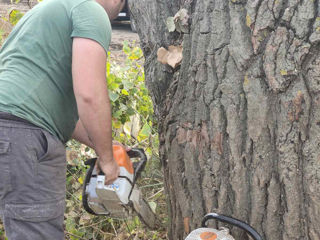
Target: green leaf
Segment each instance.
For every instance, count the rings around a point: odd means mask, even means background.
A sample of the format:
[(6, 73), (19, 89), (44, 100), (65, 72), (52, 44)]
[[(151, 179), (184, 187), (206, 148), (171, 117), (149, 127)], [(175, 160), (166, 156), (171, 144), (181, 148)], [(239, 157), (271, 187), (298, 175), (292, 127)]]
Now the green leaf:
[(128, 96), (129, 94), (127, 90), (123, 89), (121, 91), (122, 94)]
[(127, 81), (123, 81), (124, 89), (126, 89), (128, 91), (134, 87), (134, 83), (132, 82)]
[(116, 111), (113, 115), (114, 118), (118, 119), (122, 114), (122, 110), (117, 110), (119, 111)]
[(119, 95), (118, 94), (114, 92), (109, 90), (108, 93), (109, 93), (109, 97), (112, 102), (116, 102), (119, 98)]
[(119, 89), (120, 85), (117, 83), (114, 82), (108, 85), (108, 89), (113, 90)]
[(150, 127), (146, 122), (143, 127), (139, 133), (139, 136), (145, 137), (149, 137), (150, 136), (152, 131)]
[(168, 17), (166, 21), (167, 29), (168, 27), (169, 32), (174, 32), (176, 28), (174, 20), (174, 17)]
[(81, 177), (79, 177), (78, 180), (79, 183), (82, 184), (83, 184), (83, 178)]
[(131, 136), (131, 123), (129, 122), (127, 122), (124, 124), (124, 128), (123, 129), (125, 133), (129, 136)]
[(121, 129), (121, 122), (117, 121), (113, 122), (113, 128), (119, 129), (120, 127)]
[(23, 16), (23, 14), (18, 10), (12, 10), (9, 14), (9, 20), (12, 25), (16, 25), (18, 22)]
[(124, 112), (126, 111), (128, 107), (124, 104), (122, 103), (120, 103), (119, 109)]
[(152, 150), (149, 146), (146, 150), (146, 154), (147, 153), (150, 155), (152, 155)]
[(131, 60), (135, 60), (139, 59), (143, 56), (142, 51), (139, 47), (136, 47), (132, 49), (129, 55), (129, 59)]
[(109, 85), (115, 82), (116, 80), (116, 78), (114, 74), (110, 74), (110, 72), (107, 77), (107, 81), (108, 85)]
[(130, 53), (131, 49), (128, 44), (128, 41), (124, 41), (123, 46), (123, 52), (127, 54), (128, 56)]
[(135, 113), (135, 111), (132, 107), (128, 107), (126, 113), (130, 116), (134, 115)]

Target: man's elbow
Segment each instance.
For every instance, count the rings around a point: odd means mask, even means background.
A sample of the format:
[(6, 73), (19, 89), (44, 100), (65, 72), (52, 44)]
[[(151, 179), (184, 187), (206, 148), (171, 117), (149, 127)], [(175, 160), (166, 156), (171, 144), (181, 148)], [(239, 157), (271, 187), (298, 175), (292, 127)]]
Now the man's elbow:
[(94, 94), (93, 94), (86, 92), (77, 92), (79, 93), (75, 93), (77, 103), (89, 105), (94, 105), (96, 101), (97, 96)]

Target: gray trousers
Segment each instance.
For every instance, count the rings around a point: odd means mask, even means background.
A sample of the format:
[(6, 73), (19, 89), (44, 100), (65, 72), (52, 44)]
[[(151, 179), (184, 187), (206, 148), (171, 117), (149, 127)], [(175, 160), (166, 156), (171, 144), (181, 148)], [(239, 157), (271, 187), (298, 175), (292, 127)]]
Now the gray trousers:
[(64, 231), (63, 224), (65, 204), (65, 192), (66, 170), (65, 147), (58, 139), (47, 132), (31, 124), (13, 120), (3, 119), (0, 114), (0, 215), (3, 222), (6, 233), (9, 240), (64, 240)]

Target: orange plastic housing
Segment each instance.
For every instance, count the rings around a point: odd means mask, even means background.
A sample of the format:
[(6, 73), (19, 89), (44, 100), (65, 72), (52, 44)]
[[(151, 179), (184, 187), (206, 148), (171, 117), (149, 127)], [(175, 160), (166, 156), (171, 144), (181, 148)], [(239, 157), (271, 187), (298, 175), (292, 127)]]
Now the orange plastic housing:
[(126, 151), (123, 146), (117, 145), (113, 145), (113, 154), (114, 158), (120, 167), (124, 167), (130, 174), (133, 174), (134, 172), (132, 161), (130, 159)]

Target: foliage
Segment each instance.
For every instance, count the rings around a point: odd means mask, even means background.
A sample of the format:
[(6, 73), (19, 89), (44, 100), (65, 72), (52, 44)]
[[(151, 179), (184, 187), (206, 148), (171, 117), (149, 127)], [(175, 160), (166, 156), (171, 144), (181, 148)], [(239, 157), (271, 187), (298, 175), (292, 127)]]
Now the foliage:
[(148, 95), (148, 92), (144, 84), (144, 72), (142, 67), (139, 63), (139, 59), (143, 57), (141, 49), (138, 47), (129, 48), (128, 42), (124, 42), (123, 51), (128, 56), (124, 67), (118, 65), (111, 68), (111, 64), (109, 62), (107, 67), (109, 95), (113, 106), (113, 128), (121, 131), (115, 131), (114, 137), (124, 143), (128, 143), (145, 141), (150, 136), (155, 133), (152, 129), (153, 116), (152, 103)]
[(5, 33), (4, 30), (0, 29), (0, 42), (2, 43), (3, 42)]
[(18, 10), (15, 9), (13, 10), (9, 13), (9, 20), (12, 25), (16, 25), (21, 18), (23, 17), (23, 13), (22, 13)]
[(14, 25), (16, 25), (23, 15), (19, 10), (14, 9), (9, 12), (8, 18), (4, 17), (1, 17), (0, 20), (0, 46), (1, 46), (11, 30)]

